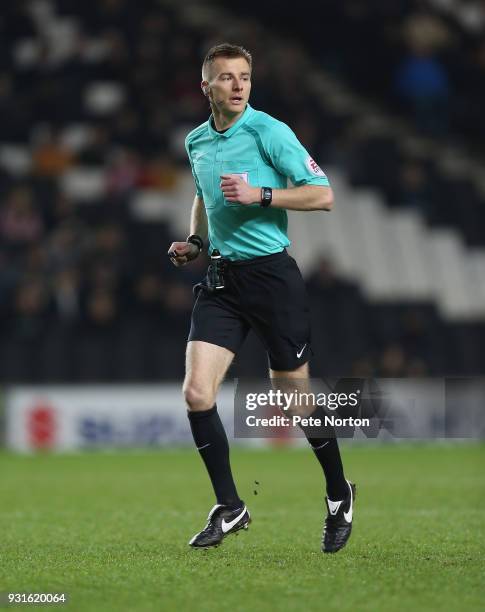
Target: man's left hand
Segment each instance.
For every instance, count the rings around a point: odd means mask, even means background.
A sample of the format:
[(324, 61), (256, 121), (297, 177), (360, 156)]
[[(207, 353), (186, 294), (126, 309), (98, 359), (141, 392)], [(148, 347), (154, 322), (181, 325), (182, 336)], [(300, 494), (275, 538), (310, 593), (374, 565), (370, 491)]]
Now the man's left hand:
[(221, 175), (221, 181), (220, 186), (226, 200), (244, 205), (256, 204), (260, 203), (261, 197), (261, 189), (258, 187), (253, 187), (244, 181), (241, 177), (234, 175)]

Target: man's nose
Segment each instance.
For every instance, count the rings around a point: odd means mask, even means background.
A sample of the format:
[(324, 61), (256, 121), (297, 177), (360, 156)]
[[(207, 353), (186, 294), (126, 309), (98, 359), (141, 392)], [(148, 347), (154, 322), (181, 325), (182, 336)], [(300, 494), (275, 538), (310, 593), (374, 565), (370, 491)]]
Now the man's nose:
[(236, 90), (241, 90), (242, 88), (242, 82), (236, 79), (234, 80), (233, 89)]

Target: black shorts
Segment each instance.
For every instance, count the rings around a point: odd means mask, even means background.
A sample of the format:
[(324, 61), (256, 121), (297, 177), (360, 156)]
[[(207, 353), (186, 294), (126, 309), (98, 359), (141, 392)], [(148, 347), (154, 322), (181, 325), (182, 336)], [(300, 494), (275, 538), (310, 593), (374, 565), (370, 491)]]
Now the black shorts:
[(207, 278), (193, 288), (197, 296), (193, 310), (188, 341), (198, 340), (224, 347), (237, 354), (251, 327), (262, 341), (268, 352), (270, 367), (278, 371), (292, 371), (308, 361), (310, 354), (310, 313), (306, 288), (299, 269), (294, 259), (285, 250), (276, 254), (228, 263), (225, 274), (225, 288), (214, 293), (207, 290)]

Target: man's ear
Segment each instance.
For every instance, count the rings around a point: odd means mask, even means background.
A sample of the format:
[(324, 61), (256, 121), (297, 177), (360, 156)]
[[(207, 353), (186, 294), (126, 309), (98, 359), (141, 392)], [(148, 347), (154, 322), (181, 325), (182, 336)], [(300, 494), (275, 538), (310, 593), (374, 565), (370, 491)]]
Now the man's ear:
[(209, 83), (206, 81), (202, 81), (201, 86), (202, 91), (205, 96), (208, 97), (209, 97), (209, 90), (210, 92)]

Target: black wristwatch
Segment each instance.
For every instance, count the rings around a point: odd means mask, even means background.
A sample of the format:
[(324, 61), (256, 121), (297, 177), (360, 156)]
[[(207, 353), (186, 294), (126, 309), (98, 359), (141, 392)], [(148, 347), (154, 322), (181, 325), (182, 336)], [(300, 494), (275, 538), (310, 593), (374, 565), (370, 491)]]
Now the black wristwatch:
[(194, 234), (187, 236), (186, 242), (189, 243), (193, 244), (197, 246), (199, 250), (199, 254), (202, 250), (204, 245), (202, 238), (198, 235)]
[(265, 208), (270, 206), (270, 205), (272, 201), (272, 188), (268, 187), (262, 187), (261, 190), (261, 201), (260, 206)]

